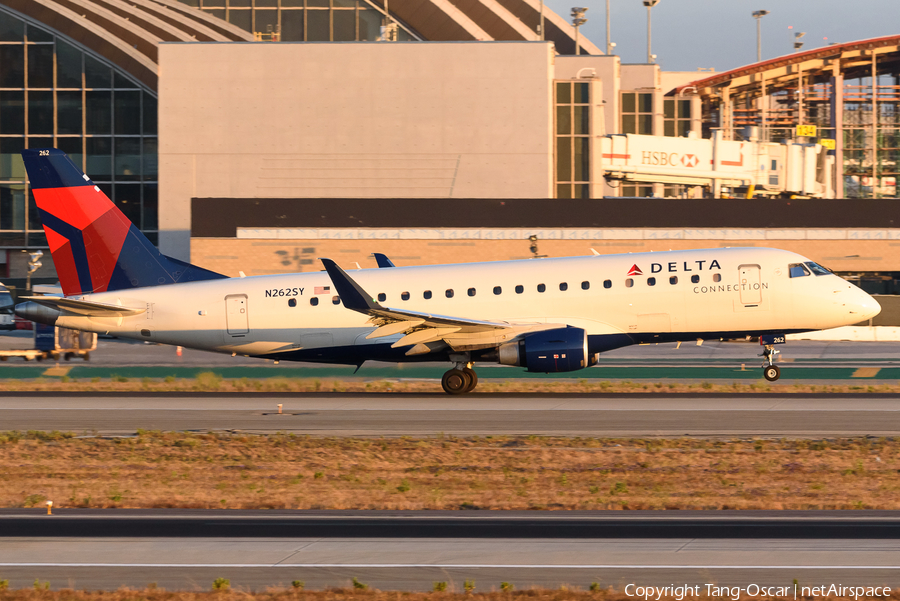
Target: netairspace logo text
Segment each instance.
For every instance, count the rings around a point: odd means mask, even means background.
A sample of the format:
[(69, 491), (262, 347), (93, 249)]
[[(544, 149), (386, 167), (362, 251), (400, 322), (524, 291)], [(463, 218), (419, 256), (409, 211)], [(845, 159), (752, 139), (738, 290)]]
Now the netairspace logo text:
[(743, 587), (737, 586), (731, 587), (712, 584), (696, 585), (642, 586), (630, 584), (625, 587), (625, 594), (630, 597), (642, 598), (646, 601), (659, 601), (664, 598), (673, 598), (677, 601), (681, 601), (689, 597), (701, 597), (701, 589), (707, 597), (729, 598), (737, 601), (743, 595), (751, 597), (790, 597), (794, 598), (811, 596), (818, 597), (834, 596), (839, 597), (851, 597), (855, 599), (871, 597), (890, 597), (891, 587), (844, 586), (840, 584), (825, 584), (817, 586), (770, 586), (751, 584)]

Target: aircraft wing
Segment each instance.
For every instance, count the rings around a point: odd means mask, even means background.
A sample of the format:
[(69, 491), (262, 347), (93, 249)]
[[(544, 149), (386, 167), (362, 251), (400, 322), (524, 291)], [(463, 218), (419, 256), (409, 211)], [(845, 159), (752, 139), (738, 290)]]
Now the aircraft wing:
[(93, 317), (117, 317), (135, 315), (146, 312), (146, 308), (135, 308), (112, 304), (50, 296), (22, 296), (19, 300), (27, 300), (50, 308)]
[(403, 333), (407, 334), (391, 346), (395, 347), (416, 345), (409, 353), (429, 352), (425, 346), (428, 342), (443, 340), (455, 350), (473, 350), (477, 348), (488, 348), (509, 342), (523, 333), (565, 327), (565, 324), (531, 323), (477, 320), (461, 317), (437, 315), (403, 309), (384, 307), (377, 302), (331, 259), (321, 258), (323, 263), (345, 308), (371, 316), (370, 322), (379, 327), (367, 336), (368, 340)]

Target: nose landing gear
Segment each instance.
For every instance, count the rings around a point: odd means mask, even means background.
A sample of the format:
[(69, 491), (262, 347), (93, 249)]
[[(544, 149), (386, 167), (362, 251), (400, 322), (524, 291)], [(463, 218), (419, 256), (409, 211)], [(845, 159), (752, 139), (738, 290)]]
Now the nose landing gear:
[(763, 365), (763, 374), (766, 380), (771, 381), (775, 381), (779, 379), (780, 375), (780, 368), (774, 364), (775, 356), (781, 353), (772, 345), (765, 345), (763, 352), (759, 356), (764, 357), (765, 362)]
[(454, 368), (446, 372), (442, 378), (442, 386), (445, 392), (452, 395), (458, 395), (470, 392), (475, 388), (478, 382), (478, 377), (476, 373), (472, 368), (472, 362), (467, 363), (460, 363)]

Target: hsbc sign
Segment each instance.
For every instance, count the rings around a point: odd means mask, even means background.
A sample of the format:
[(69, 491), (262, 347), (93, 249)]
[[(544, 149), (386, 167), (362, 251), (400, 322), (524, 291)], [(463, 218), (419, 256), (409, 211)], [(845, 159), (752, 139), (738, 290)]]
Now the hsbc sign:
[(699, 158), (696, 154), (688, 153), (669, 152), (647, 151), (642, 151), (641, 156), (641, 165), (683, 167), (692, 168), (698, 166), (700, 162)]

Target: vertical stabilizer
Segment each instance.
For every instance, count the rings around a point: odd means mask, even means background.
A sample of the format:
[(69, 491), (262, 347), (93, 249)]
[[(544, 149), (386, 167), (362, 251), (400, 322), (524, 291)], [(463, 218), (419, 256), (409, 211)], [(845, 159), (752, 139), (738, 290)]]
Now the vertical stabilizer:
[(222, 278), (226, 276), (165, 256), (140, 232), (93, 182), (59, 149), (30, 149), (22, 152), (24, 161), (39, 213), (64, 294), (68, 296), (140, 287)]

